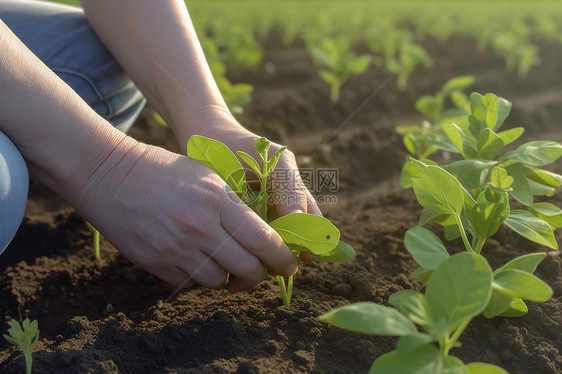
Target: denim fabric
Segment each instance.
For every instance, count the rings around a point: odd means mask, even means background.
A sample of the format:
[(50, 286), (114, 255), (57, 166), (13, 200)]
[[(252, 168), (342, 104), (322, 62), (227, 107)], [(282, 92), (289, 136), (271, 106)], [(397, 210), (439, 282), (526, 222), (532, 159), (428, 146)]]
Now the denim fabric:
[(0, 0), (0, 18), (29, 49), (70, 86), (100, 115), (105, 118), (121, 131), (127, 132), (142, 109), (146, 101), (140, 92), (128, 77), (123, 72), (113, 57), (97, 37), (88, 24), (82, 10), (76, 7), (40, 1), (20, 0)]
[(25, 210), (28, 191), (29, 180), (27, 167), (21, 155), (15, 146), (4, 133), (0, 132), (0, 254), (6, 248), (13, 238), (23, 218)]

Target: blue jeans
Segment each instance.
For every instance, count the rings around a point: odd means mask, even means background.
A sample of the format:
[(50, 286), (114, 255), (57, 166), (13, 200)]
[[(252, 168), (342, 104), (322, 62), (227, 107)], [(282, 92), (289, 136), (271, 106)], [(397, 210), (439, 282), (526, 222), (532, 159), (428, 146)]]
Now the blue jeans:
[[(28, 48), (73, 89), (99, 114), (124, 133), (128, 131), (144, 106), (146, 100), (130, 79), (126, 76), (113, 57), (97, 37), (86, 21), (83, 11), (79, 8), (40, 1), (14, 0), (0, 0), (0, 18)], [(28, 172), (21, 156), (15, 147), (5, 135), (0, 132), (0, 253), (5, 249), (12, 239), (22, 220), (27, 198)]]

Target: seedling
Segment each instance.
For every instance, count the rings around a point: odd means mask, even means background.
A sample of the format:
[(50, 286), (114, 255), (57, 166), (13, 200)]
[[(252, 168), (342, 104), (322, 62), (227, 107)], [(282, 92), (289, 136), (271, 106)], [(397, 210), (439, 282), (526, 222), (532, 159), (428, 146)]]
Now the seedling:
[(39, 335), (38, 324), (37, 320), (30, 321), (27, 317), (21, 326), (15, 319), (11, 319), (11, 327), (7, 330), (9, 335), (3, 334), (4, 338), (10, 343), (20, 347), (24, 355), (26, 366), (26, 374), (30, 374), (32, 370), (32, 352), (36, 347)]
[[(458, 339), (471, 320), (485, 310), (491, 299), (493, 278), (491, 269), (487, 262), (480, 254), (463, 252), (449, 257), (437, 267), (427, 282), (425, 294), (412, 290), (402, 290), (390, 297), (389, 303), (397, 309), (366, 302), (340, 307), (321, 316), (318, 320), (347, 329), (367, 334), (391, 336), (399, 336), (396, 350), (381, 356), (373, 363), (370, 370), (371, 374), (452, 373), (474, 374), (478, 373), (505, 374), (506, 371), (493, 365), (477, 362), (466, 365), (459, 359), (448, 354), (451, 348), (460, 346)], [(415, 325), (421, 326), (421, 333)]]
[(416, 66), (421, 65), (428, 67), (433, 65), (433, 61), (424, 48), (420, 45), (410, 42), (406, 42), (400, 46), (398, 58), (393, 58), (386, 61), (387, 69), (391, 72), (397, 74), (398, 78), (397, 83), (398, 89), (402, 91), (406, 88), (408, 80)]
[(360, 74), (367, 70), (372, 62), (372, 57), (368, 55), (362, 55), (358, 56), (350, 50), (349, 43), (346, 39), (341, 38), (337, 39), (324, 39), (319, 44), (314, 46), (309, 49), (310, 54), (315, 63), (320, 69), (319, 74), (322, 80), (331, 87), (331, 101), (335, 103), (339, 100), (341, 85), (352, 75)]
[[(248, 187), (246, 176), (246, 171), (234, 153), (225, 145), (219, 141), (201, 136), (194, 135), (189, 139), (187, 147), (187, 155), (199, 161), (213, 169), (227, 184), (238, 198), (253, 210), (276, 231), (296, 257), (303, 251), (315, 254), (318, 261), (335, 262), (344, 261), (354, 257), (355, 253), (352, 247), (339, 240), (340, 234), (338, 229), (328, 220), (321, 216), (302, 213), (294, 213), (269, 221), (267, 213), (269, 194), (267, 190), (267, 180), (274, 170), (282, 154), (286, 147), (281, 147), (269, 158), (270, 142), (265, 138), (260, 138), (255, 141), (255, 148), (257, 152), (259, 161), (248, 153), (237, 151), (238, 155), (258, 177), (260, 185), (259, 191), (254, 191)], [(289, 306), (293, 288), (293, 276), (289, 277), (287, 283), (281, 275), (277, 277), (284, 305)]]

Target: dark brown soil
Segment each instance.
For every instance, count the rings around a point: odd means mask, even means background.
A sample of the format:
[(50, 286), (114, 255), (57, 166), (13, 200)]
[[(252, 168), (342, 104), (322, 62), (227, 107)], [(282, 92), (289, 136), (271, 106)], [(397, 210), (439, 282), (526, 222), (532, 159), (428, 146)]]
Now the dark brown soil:
[[(403, 288), (421, 289), (422, 285), (407, 276), (416, 266), (403, 247), (403, 232), (416, 224), (420, 209), (411, 192), (399, 188), (398, 175), (406, 154), (394, 126), (419, 123), (423, 119), (413, 110), (415, 101), (420, 95), (434, 93), (449, 78), (470, 73), (476, 77), (475, 92), (493, 92), (514, 102), (514, 108), (506, 126), (527, 126), (526, 139), (562, 140), (558, 126), (562, 123), (562, 46), (539, 41), (542, 63), (523, 80), (506, 71), (503, 59), (491, 52), (476, 55), (474, 41), (457, 38), (446, 44), (430, 40), (425, 43), (436, 64), (431, 68), (416, 70), (405, 92), (397, 91), (395, 79), (376, 67), (344, 84), (340, 103), (330, 105), (328, 88), (319, 79), (302, 43), (283, 48), (275, 34), (264, 41), (265, 59), (259, 69), (231, 74), (231, 80), (255, 84), (254, 100), (239, 119), (251, 129), (288, 146), (297, 154), (301, 167), (338, 168), (340, 182), (336, 205), (324, 205), (324, 211), (358, 252), (357, 258), (345, 264), (303, 264), (295, 279), (295, 290), (290, 309), (283, 306), (275, 282), (265, 281), (250, 293), (235, 294), (196, 287), (181, 292), (167, 304), (161, 304), (172, 292), (164, 283), (132, 265), (106, 242), (102, 242), (102, 261), (95, 261), (89, 232), (81, 218), (63, 201), (39, 185), (33, 184), (25, 219), (14, 241), (0, 258), (0, 331), (6, 331), (10, 318), (30, 317), (38, 320), (42, 337), (34, 356), (34, 369), (39, 373), (364, 373), (378, 356), (393, 349), (396, 339), (361, 335), (319, 323), (315, 317), (335, 307), (361, 300), (385, 304), (391, 294)], [(451, 351), (465, 362), (484, 361), (498, 365), (513, 373), (562, 373), (562, 259), (559, 252), (551, 252), (536, 273), (554, 288), (554, 297), (544, 304), (530, 303), (528, 315), (521, 318), (474, 319), (462, 337), (463, 347)], [(494, 267), (520, 254), (546, 249), (521, 239), (507, 230), (501, 230), (484, 249)], [(144, 141), (178, 151), (177, 145), (166, 129), (154, 123), (147, 109), (130, 134)], [(25, 369), (22, 354), (2, 340), (0, 347), (0, 373), (21, 373)], [(347, 119), (373, 92), (377, 92), (352, 119)], [(560, 205), (561, 193), (552, 198)]]

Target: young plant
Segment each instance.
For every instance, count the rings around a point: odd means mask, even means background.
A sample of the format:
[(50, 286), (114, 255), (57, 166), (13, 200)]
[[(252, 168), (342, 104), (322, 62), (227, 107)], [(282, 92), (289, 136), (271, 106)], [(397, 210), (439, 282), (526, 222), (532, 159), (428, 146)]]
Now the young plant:
[(387, 69), (391, 72), (397, 74), (398, 78), (397, 82), (398, 88), (401, 91), (405, 90), (408, 80), (416, 66), (421, 65), (428, 67), (433, 66), (433, 61), (424, 48), (420, 45), (410, 42), (406, 42), (400, 46), (398, 58), (393, 58), (386, 61)]
[(7, 331), (8, 335), (4, 334), (3, 336), (8, 342), (21, 348), (24, 355), (26, 366), (26, 374), (30, 374), (32, 370), (32, 352), (36, 347), (39, 335), (38, 324), (37, 319), (31, 322), (27, 317), (21, 326), (15, 319), (11, 319), (11, 326)]
[(331, 87), (331, 101), (335, 103), (339, 100), (341, 85), (352, 75), (360, 74), (366, 71), (372, 62), (372, 57), (368, 55), (362, 55), (358, 56), (350, 50), (349, 42), (346, 39), (341, 38), (337, 39), (324, 39), (319, 44), (314, 46), (309, 49), (310, 54), (315, 63), (320, 69), (319, 74), (322, 80)]
[[(438, 150), (438, 145), (443, 150), (452, 151), (456, 151), (448, 141), (446, 135), (443, 130), (443, 125), (452, 122), (456, 122), (457, 118), (465, 116), (470, 113), (470, 104), (469, 99), (463, 91), (473, 83), (474, 78), (470, 76), (459, 76), (451, 79), (445, 83), (441, 89), (433, 96), (429, 95), (425, 95), (419, 98), (415, 104), (416, 110), (431, 120), (423, 122), (422, 126), (397, 126), (396, 131), (403, 136), (403, 142), (408, 151), (415, 157), (419, 159), (427, 158), (430, 155)], [(447, 100), (450, 100), (454, 107), (445, 109)]]
[[(219, 141), (201, 136), (194, 135), (189, 139), (187, 147), (187, 155), (199, 161), (213, 169), (227, 184), (241, 201), (246, 204), (276, 231), (296, 257), (303, 251), (315, 254), (317, 261), (336, 262), (344, 261), (354, 257), (355, 253), (352, 247), (339, 240), (340, 234), (338, 229), (328, 220), (321, 216), (302, 213), (294, 213), (269, 221), (267, 214), (269, 195), (267, 188), (267, 179), (275, 169), (281, 155), (287, 147), (282, 147), (269, 157), (270, 142), (265, 138), (260, 138), (255, 141), (255, 148), (259, 157), (259, 161), (249, 154), (238, 150), (238, 155), (259, 178), (260, 186), (259, 192), (249, 188), (246, 178), (246, 172), (236, 155), (225, 145)], [(293, 288), (293, 276), (289, 277), (286, 284), (282, 275), (277, 277), (284, 305), (289, 306)]]
[(458, 339), (471, 320), (486, 309), (491, 297), (493, 278), (491, 268), (482, 256), (474, 253), (462, 252), (449, 257), (436, 268), (427, 283), (425, 294), (412, 290), (402, 290), (392, 295), (389, 301), (396, 309), (368, 302), (358, 303), (337, 308), (319, 317), (320, 321), (350, 330), (373, 335), (399, 336), (396, 350), (381, 356), (372, 364), (369, 373), (418, 374), (462, 373), (471, 374), (483, 373), (496, 374), (508, 373), (500, 368), (489, 364), (477, 362), (466, 365), (459, 359), (448, 354), (451, 348), (460, 346)]

